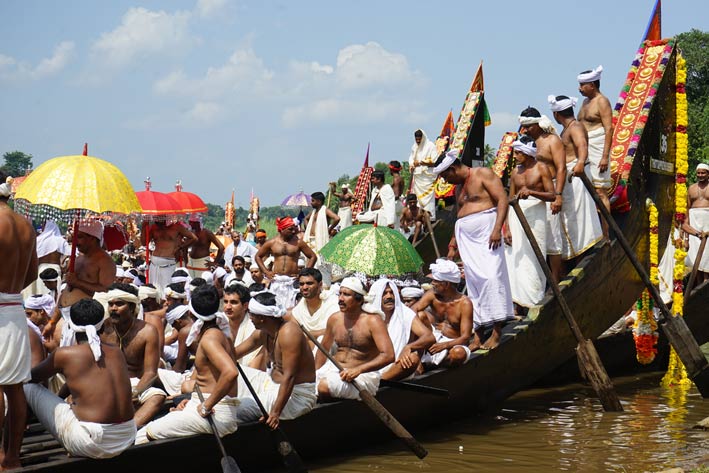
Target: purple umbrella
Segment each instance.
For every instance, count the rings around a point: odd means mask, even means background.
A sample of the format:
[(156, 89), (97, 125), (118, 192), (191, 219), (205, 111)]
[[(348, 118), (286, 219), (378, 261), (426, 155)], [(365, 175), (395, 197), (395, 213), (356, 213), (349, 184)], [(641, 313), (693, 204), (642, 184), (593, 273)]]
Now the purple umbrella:
[(310, 195), (306, 194), (302, 191), (288, 196), (282, 201), (281, 206), (286, 207), (302, 207), (311, 205), (311, 200)]

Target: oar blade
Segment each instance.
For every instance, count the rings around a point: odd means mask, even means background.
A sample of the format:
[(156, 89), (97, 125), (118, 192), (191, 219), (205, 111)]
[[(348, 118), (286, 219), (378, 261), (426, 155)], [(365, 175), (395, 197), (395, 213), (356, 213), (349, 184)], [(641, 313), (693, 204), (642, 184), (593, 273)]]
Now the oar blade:
[(230, 456), (226, 456), (221, 458), (221, 464), (223, 473), (242, 473), (234, 458)]
[(302, 460), (294, 448), (281, 429), (276, 429), (271, 432), (273, 442), (281, 458), (282, 462), (287, 468), (290, 473), (307, 473), (308, 471)]

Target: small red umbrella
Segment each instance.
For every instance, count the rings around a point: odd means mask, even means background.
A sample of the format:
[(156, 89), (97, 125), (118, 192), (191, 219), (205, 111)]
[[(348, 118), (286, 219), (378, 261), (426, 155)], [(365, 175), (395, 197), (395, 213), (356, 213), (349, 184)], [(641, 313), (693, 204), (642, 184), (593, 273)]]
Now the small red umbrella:
[(169, 196), (176, 200), (179, 204), (181, 209), (181, 213), (193, 214), (208, 213), (208, 208), (204, 202), (200, 197), (193, 193), (183, 191), (182, 188), (181, 181), (178, 180), (175, 186), (176, 190), (167, 194)]

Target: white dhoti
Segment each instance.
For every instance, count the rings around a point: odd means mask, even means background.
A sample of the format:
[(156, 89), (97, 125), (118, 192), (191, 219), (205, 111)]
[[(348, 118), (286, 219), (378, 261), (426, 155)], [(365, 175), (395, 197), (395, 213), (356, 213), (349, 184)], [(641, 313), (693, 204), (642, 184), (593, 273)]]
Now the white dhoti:
[[(45, 294), (49, 294), (52, 292), (46, 286), (41, 278), (38, 276), (38, 278), (25, 288), (22, 291), (23, 298), (26, 299), (34, 295)], [(38, 267), (38, 275), (42, 273), (45, 269), (54, 269), (58, 275), (62, 274), (61, 268), (58, 264), (48, 263), (41, 263)], [(57, 280), (58, 284), (62, 284), (60, 276)]]
[(288, 309), (292, 308), (295, 304), (296, 296), (300, 290), (294, 286), (296, 279), (297, 278), (285, 275), (275, 275), (269, 286), (269, 290), (275, 294), (277, 303)]
[(195, 278), (202, 277), (202, 272), (209, 270), (207, 263), (209, 262), (209, 255), (201, 258), (196, 258), (188, 257), (188, 264), (186, 267), (189, 273), (191, 278)]
[(158, 368), (158, 376), (166, 392), (171, 396), (182, 394), (181, 387), (183, 382), (190, 378), (192, 371), (190, 370), (183, 372), (178, 372), (171, 370), (160, 368)]
[(674, 244), (674, 240), (680, 238), (680, 231), (673, 226), (673, 227), (669, 234), (666, 246), (658, 266), (658, 277), (659, 281), (658, 288), (661, 298), (665, 304), (669, 304), (671, 301), (674, 288), (674, 263), (675, 265), (674, 255), (675, 249)]
[[(689, 220), (691, 227), (701, 232), (709, 232), (709, 208), (691, 208), (689, 211)], [(701, 244), (701, 239), (690, 235), (688, 254), (686, 260), (686, 265), (690, 268), (692, 268), (697, 257), (699, 248)], [(705, 248), (700, 261), (698, 270), (704, 272), (709, 272), (709, 243)]]
[[(509, 226), (512, 238), (512, 245), (505, 247), (505, 257), (509, 275), (513, 301), (523, 307), (531, 307), (538, 304), (544, 296), (546, 282), (546, 278), (540, 266), (530, 243), (515, 212), (511, 209), (508, 216)], [(546, 203), (532, 196), (526, 199), (519, 200), (520, 207), (543, 254), (545, 253), (546, 243)]]
[(611, 185), (610, 162), (605, 172), (600, 172), (599, 167), (600, 162), (603, 156), (603, 152), (605, 140), (605, 130), (602, 126), (588, 132), (588, 159), (590, 164), (585, 167), (585, 172), (595, 188), (609, 189)]
[(60, 342), (59, 346), (62, 347), (71, 346), (76, 344), (75, 332), (69, 328), (70, 314), (71, 305), (66, 307), (60, 307), (59, 310), (61, 315), (63, 319), (62, 330), (60, 338)]
[[(445, 349), (433, 355), (426, 351), (420, 361), (424, 364), (439, 366), (447, 357), (449, 350)], [(441, 331), (434, 327), (433, 333), (437, 343), (442, 343), (453, 340), (453, 339), (443, 335)], [(455, 345), (453, 348), (459, 347), (465, 350), (467, 356), (466, 361), (470, 359), (471, 351), (467, 345)]]
[[(138, 431), (135, 443), (140, 444), (146, 443), (152, 440), (190, 436), (196, 434), (204, 434), (213, 435), (213, 431), (207, 418), (202, 417), (196, 410), (201, 403), (196, 393), (193, 393), (183, 410), (175, 410), (158, 419), (151, 421)], [(237, 398), (224, 396), (213, 408), (212, 418), (219, 436), (222, 437), (236, 431), (238, 426), (237, 421), (237, 409), (240, 403)], [(203, 393), (205, 399), (209, 398), (209, 393)]]
[[(280, 419), (285, 420), (293, 419), (302, 416), (313, 409), (317, 401), (315, 383), (303, 383), (294, 385), (290, 397), (280, 415)], [(280, 385), (274, 382), (269, 373), (245, 366), (241, 366), (266, 411), (270, 412), (278, 397)], [(242, 423), (257, 420), (263, 415), (242, 377), (238, 376), (238, 389), (240, 405), (238, 412), (238, 422)]]
[[(546, 202), (546, 255), (562, 255), (562, 239), (561, 232), (560, 213), (553, 214), (551, 208), (551, 202)], [(554, 189), (556, 189), (556, 179), (553, 180), (554, 185)]]
[(429, 212), (432, 221), (436, 219), (436, 211), (434, 185), (438, 176), (431, 171), (432, 168), (424, 167), (417, 167), (414, 172), (413, 179), (413, 186), (412, 190), (417, 196), (419, 207)]
[(156, 286), (160, 291), (164, 292), (165, 287), (171, 283), (171, 277), (176, 268), (176, 262), (174, 258), (170, 258), (155, 256), (151, 256), (149, 268), (149, 282)]
[(0, 386), (24, 383), (30, 380), (31, 360), (30, 343), (25, 312), (22, 305), (23, 301), (21, 294), (12, 294), (0, 293)]
[[(161, 396), (165, 397), (167, 396), (166, 392), (156, 387), (151, 386), (145, 390), (139, 395), (138, 399), (138, 403), (141, 405), (145, 403), (148, 399), (154, 396)], [(135, 388), (139, 383), (140, 379), (136, 377), (130, 377), (131, 388)]]
[[(574, 258), (582, 254), (593, 246), (603, 238), (601, 223), (594, 200), (588, 192), (580, 179), (575, 178), (565, 184), (563, 194), (563, 203), (561, 213), (562, 247), (562, 259), (567, 260)], [(571, 173), (577, 160), (567, 163), (567, 171)]]
[[(332, 362), (328, 360), (321, 368), (316, 371), (316, 386), (323, 380), (326, 382), (331, 396), (335, 398), (360, 400), (358, 389), (352, 384), (341, 380), (338, 368)], [(360, 374), (355, 380), (359, 386), (371, 394), (376, 395), (382, 375), (377, 371)]]
[(497, 216), (495, 207), (482, 212), (474, 213), (457, 220), (455, 226), (455, 234), (459, 252), (464, 265), (464, 270), (468, 295), (473, 303), (474, 317), (474, 329), (505, 321), (514, 317), (509, 279), (505, 259), (504, 250), (501, 246), (494, 250), (489, 248), (489, 238)]
[(76, 417), (69, 404), (40, 385), (31, 383), (23, 386), (27, 402), (41, 423), (62, 445), (70, 455), (98, 459), (115, 457), (134, 444), (136, 437), (136, 426), (133, 419), (118, 424), (105, 424), (81, 421)]
[(353, 224), (352, 211), (350, 207), (340, 207), (338, 211), (338, 217), (340, 218), (339, 225), (341, 231)]

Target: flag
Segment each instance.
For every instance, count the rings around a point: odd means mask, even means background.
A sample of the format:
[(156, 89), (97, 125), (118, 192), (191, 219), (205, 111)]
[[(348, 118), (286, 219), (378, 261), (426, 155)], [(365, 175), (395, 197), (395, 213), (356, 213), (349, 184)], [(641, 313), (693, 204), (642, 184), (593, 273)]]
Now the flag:
[[(482, 60), (477, 70), (470, 89), (471, 92), (480, 92), (482, 95), (484, 92), (484, 81), (483, 77)], [(482, 99), (482, 109), (484, 122), (484, 126), (489, 126), (491, 123), (491, 118), (485, 101)]]
[(450, 110), (444, 122), (443, 126), (439, 135), (441, 138), (445, 137), (452, 138), (455, 131), (455, 125), (452, 110)]
[(85, 143), (83, 149), (82, 155), (84, 156), (88, 156), (88, 145), (89, 144)]
[(662, 39), (661, 24), (661, 0), (656, 0), (651, 16), (646, 29), (643, 41), (648, 40), (658, 40)]
[(363, 167), (365, 168), (369, 167), (369, 157), (370, 143), (368, 143), (368, 146), (364, 163)]

